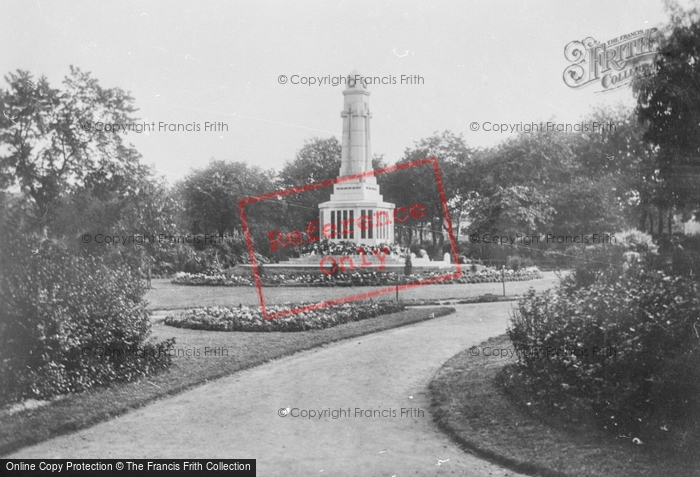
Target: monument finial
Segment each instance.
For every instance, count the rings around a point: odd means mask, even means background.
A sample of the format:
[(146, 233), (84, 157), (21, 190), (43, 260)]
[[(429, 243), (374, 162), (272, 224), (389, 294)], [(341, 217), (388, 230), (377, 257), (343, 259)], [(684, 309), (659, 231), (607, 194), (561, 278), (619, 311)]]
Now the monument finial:
[(366, 86), (362, 80), (362, 74), (355, 68), (348, 76), (348, 81), (346, 86), (346, 90), (354, 90), (352, 89), (361, 90), (367, 90)]

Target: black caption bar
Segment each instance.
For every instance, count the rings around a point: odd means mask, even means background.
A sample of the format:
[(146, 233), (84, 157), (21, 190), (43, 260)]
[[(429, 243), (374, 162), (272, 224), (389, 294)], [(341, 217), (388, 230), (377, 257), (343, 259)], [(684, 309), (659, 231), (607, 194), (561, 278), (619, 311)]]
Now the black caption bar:
[(0, 475), (7, 476), (41, 476), (50, 475), (73, 476), (84, 476), (91, 475), (108, 476), (115, 475), (128, 476), (151, 475), (155, 473), (164, 475), (200, 476), (230, 475), (236, 477), (256, 477), (256, 459), (194, 459), (190, 460), (172, 459), (0, 459)]

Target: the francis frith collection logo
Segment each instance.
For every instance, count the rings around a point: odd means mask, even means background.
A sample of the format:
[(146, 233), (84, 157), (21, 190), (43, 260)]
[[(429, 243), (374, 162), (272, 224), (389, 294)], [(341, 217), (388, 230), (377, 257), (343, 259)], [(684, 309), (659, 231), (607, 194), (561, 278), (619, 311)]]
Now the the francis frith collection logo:
[(639, 30), (601, 43), (590, 36), (581, 41), (573, 41), (566, 45), (564, 52), (565, 58), (572, 63), (564, 71), (563, 79), (567, 86), (577, 89), (599, 83), (603, 91), (609, 91), (629, 83), (635, 77), (645, 76), (651, 74), (655, 68), (654, 58), (658, 50), (659, 40), (657, 27), (645, 30)]

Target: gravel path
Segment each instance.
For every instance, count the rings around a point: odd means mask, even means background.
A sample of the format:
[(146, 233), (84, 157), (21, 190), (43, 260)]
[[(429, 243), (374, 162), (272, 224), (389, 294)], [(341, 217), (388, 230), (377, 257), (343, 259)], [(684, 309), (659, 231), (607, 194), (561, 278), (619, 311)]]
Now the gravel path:
[[(20, 450), (8, 458), (256, 458), (259, 476), (408, 476), (456, 475), (491, 476), (519, 475), (462, 451), (436, 428), (429, 412), (428, 383), (442, 364), (457, 352), (504, 332), (513, 302), (458, 305), (455, 314), (421, 323), (346, 341), (298, 354), (216, 381), (85, 430)], [(329, 410), (328, 415), (311, 419), (293, 416), (312, 410)], [(291, 408), (292, 415), (279, 417), (280, 408)], [(345, 411), (336, 420), (329, 413), (334, 410)]]

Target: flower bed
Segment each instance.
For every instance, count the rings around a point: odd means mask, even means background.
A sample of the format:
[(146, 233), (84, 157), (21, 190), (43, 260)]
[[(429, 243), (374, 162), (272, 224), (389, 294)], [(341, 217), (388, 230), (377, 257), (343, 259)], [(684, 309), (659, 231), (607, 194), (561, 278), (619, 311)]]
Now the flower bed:
[[(166, 317), (165, 324), (173, 327), (217, 331), (243, 331), (254, 332), (277, 331), (291, 332), (323, 329), (346, 323), (358, 321), (405, 310), (405, 306), (392, 302), (363, 302), (350, 304), (334, 305), (319, 309), (314, 309), (299, 313), (270, 320), (264, 320), (260, 307), (208, 307), (188, 310), (177, 315)], [(277, 313), (294, 308), (292, 305), (267, 306), (269, 313)]]
[(387, 250), (389, 254), (398, 255), (405, 255), (409, 249), (397, 244), (379, 244), (375, 246), (359, 245), (349, 241), (345, 241), (335, 242), (325, 239), (321, 241), (311, 242), (304, 242), (297, 248), (297, 252), (302, 256), (313, 253), (317, 255), (347, 255), (354, 256), (359, 254), (358, 248), (362, 248), (365, 255), (371, 255), (373, 250), (380, 251)]
[[(341, 273), (337, 275), (313, 274), (266, 274), (260, 277), (263, 286), (387, 286), (409, 282), (421, 281), (436, 277), (443, 276), (448, 272), (426, 272), (422, 274), (412, 274), (408, 276), (393, 272), (349, 273)], [(203, 286), (254, 286), (255, 282), (252, 277), (218, 274), (190, 274), (182, 272), (176, 275), (171, 283), (180, 285)], [(488, 269), (478, 272), (463, 272), (461, 277), (437, 282), (447, 284), (460, 284), (501, 282), (503, 278), (500, 270)], [(535, 267), (515, 271), (509, 269), (505, 273), (505, 281), (525, 281), (542, 278), (540, 271)]]

